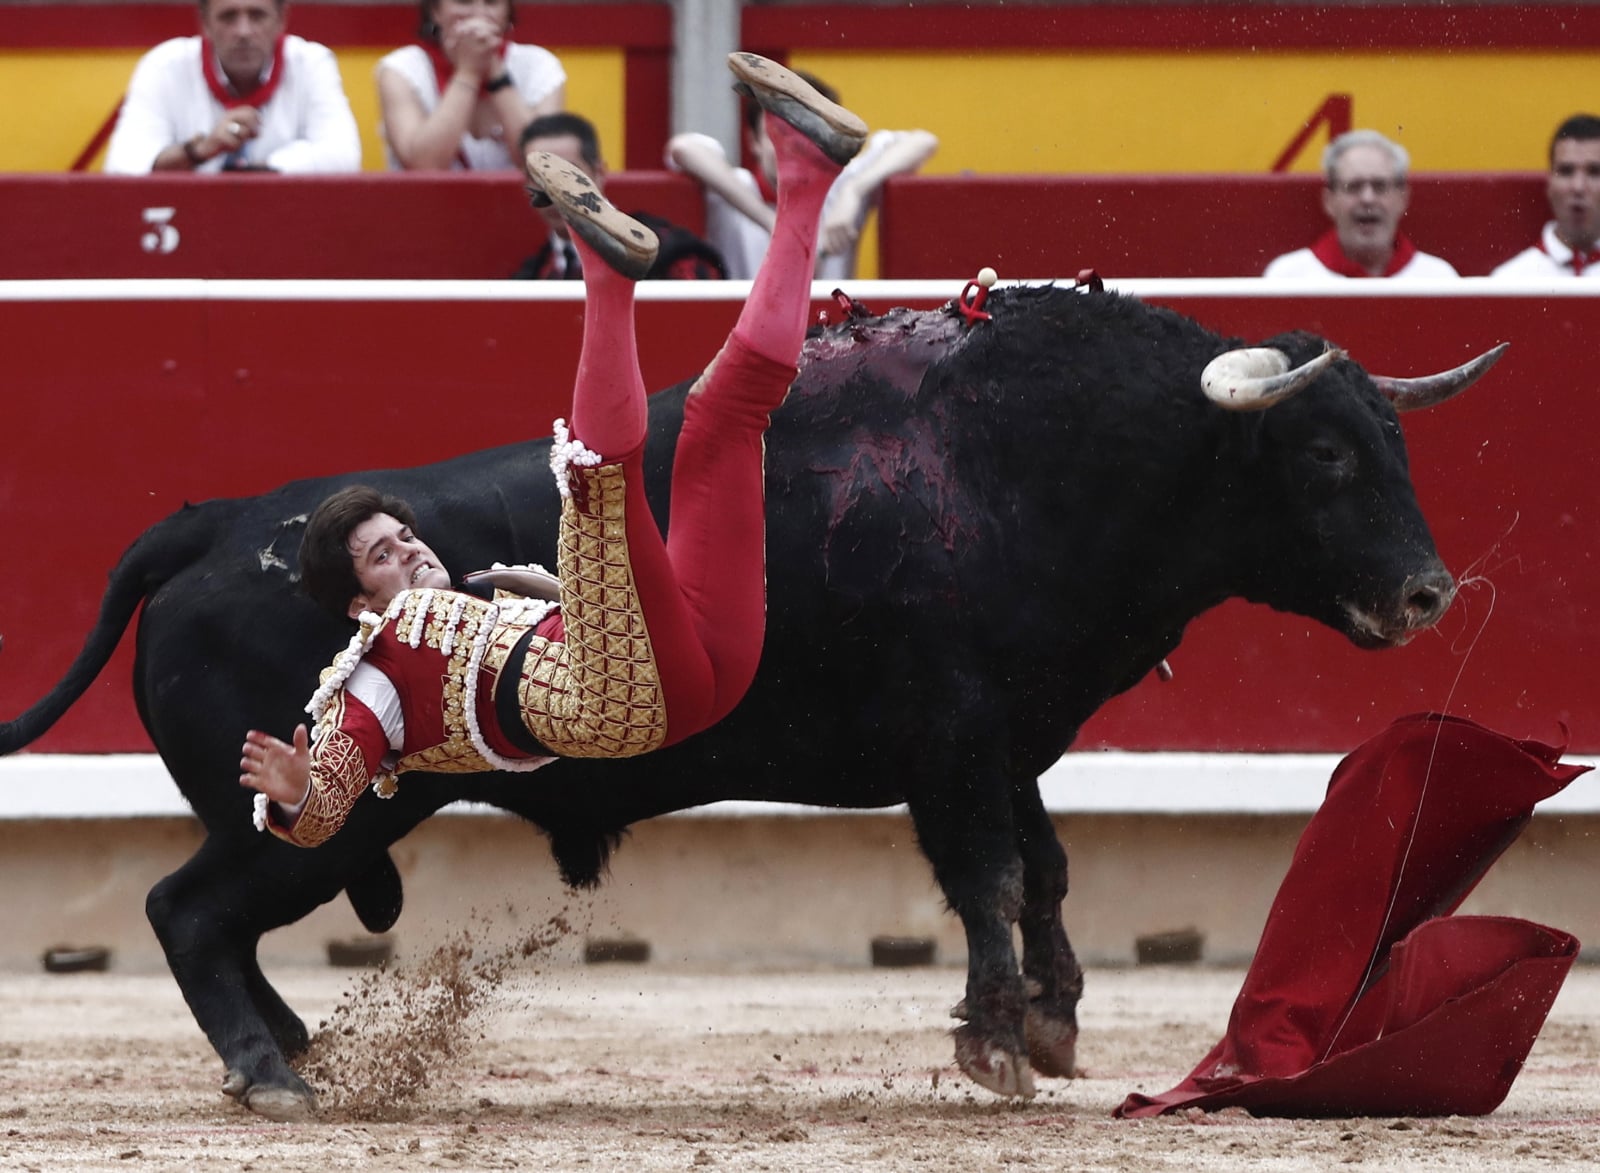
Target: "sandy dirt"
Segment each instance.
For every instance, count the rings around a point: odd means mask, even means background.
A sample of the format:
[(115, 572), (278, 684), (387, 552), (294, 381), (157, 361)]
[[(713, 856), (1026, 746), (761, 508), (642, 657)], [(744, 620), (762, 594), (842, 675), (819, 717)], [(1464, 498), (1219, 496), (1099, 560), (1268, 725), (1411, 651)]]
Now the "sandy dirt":
[(1027, 1168), (1058, 1170), (1539, 1170), (1600, 1167), (1600, 969), (1575, 969), (1510, 1099), (1487, 1119), (1312, 1121), (1255, 1120), (1240, 1113), (1128, 1123), (1108, 1117), (1129, 1090), (1161, 1091), (1180, 1079), (1222, 1031), (1241, 970), (1171, 967), (1091, 970), (1083, 1011), (1082, 1080), (1046, 1082), (1029, 1105), (1002, 1103), (968, 1083), (952, 1068), (947, 1013), (964, 980), (958, 969), (726, 973), (652, 965), (551, 966), (527, 943), (457, 952), (387, 974), (300, 968), (270, 975), (322, 1039), (324, 1111), (314, 1122), (272, 1125), (220, 1095), (221, 1068), (166, 974), (0, 974), (0, 1169), (178, 1169), (204, 1164), (249, 1170), (501, 1168), (901, 1170)]

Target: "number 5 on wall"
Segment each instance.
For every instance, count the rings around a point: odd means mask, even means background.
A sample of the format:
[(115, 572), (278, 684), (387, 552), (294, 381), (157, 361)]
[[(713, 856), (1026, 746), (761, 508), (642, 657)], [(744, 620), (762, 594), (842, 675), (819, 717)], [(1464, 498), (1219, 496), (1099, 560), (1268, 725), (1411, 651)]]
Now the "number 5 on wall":
[(150, 226), (150, 230), (143, 233), (140, 239), (142, 250), (148, 253), (169, 254), (176, 250), (180, 241), (180, 233), (172, 223), (176, 209), (172, 207), (148, 207), (141, 210), (143, 223)]

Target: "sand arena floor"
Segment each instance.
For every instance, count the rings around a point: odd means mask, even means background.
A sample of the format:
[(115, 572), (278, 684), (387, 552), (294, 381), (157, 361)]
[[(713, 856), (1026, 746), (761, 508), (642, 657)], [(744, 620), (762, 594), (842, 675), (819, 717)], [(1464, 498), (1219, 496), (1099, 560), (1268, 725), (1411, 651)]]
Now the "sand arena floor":
[(204, 1165), (251, 1170), (397, 1169), (620, 1169), (923, 1170), (949, 1168), (1085, 1170), (1539, 1170), (1600, 1167), (1600, 968), (1575, 969), (1510, 1099), (1490, 1117), (1291, 1122), (1235, 1114), (1125, 1123), (1108, 1115), (1130, 1089), (1161, 1090), (1176, 1082), (1220, 1034), (1242, 970), (1166, 967), (1091, 970), (1083, 1011), (1082, 1080), (1043, 1081), (1038, 1099), (1025, 1105), (1003, 1103), (973, 1087), (952, 1067), (947, 1010), (962, 992), (958, 968), (729, 973), (651, 965), (549, 965), (537, 950), (477, 948), (384, 974), (305, 967), (271, 974), (314, 1031), (322, 1023), (323, 1114), (311, 1123), (269, 1124), (220, 1095), (221, 1068), (167, 975), (0, 973), (0, 1169), (179, 1169)]

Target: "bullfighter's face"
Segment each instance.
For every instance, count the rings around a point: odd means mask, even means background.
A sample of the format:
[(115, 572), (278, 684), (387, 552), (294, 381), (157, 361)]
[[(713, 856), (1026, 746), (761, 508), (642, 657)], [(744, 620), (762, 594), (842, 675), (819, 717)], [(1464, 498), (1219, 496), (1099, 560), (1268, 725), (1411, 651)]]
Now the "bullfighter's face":
[(1348, 149), (1338, 159), (1323, 195), (1324, 209), (1336, 227), (1342, 248), (1351, 259), (1364, 264), (1375, 258), (1385, 265), (1392, 253), (1399, 222), (1407, 207), (1409, 196), (1405, 177), (1398, 173), (1393, 158), (1382, 147), (1362, 145)]
[(200, 10), (203, 31), (214, 47), (224, 72), (240, 93), (248, 93), (256, 87), (286, 24), (282, 0), (207, 0)]
[(352, 529), (346, 544), (352, 558), (355, 575), (363, 590), (350, 602), (350, 618), (357, 618), (362, 611), (382, 612), (400, 591), (417, 588), (450, 589), (450, 577), (435, 553), (402, 522), (387, 514), (377, 514)]
[(1558, 233), (1563, 243), (1576, 250), (1591, 250), (1600, 239), (1600, 140), (1560, 139), (1553, 146), (1547, 192)]

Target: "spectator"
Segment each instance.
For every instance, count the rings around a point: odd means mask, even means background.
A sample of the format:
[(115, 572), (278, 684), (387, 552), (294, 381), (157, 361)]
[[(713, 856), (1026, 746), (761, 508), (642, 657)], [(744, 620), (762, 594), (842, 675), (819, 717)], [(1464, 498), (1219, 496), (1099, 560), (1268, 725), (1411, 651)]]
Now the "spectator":
[(1409, 203), (1408, 181), (1409, 156), (1405, 149), (1373, 130), (1355, 130), (1334, 138), (1322, 156), (1326, 184), (1321, 203), (1334, 226), (1309, 247), (1285, 254), (1270, 262), (1263, 275), (1268, 278), (1315, 279), (1385, 277), (1404, 279), (1454, 278), (1459, 274), (1446, 260), (1419, 251), (1397, 227)]
[[(587, 118), (569, 111), (541, 116), (523, 129), (520, 144), (523, 154), (549, 153), (569, 162), (594, 181), (596, 191), (603, 195), (607, 173), (596, 130)], [(720, 279), (727, 276), (723, 260), (713, 247), (687, 229), (645, 212), (635, 211), (628, 214), (654, 231), (660, 243), (657, 258), (645, 275), (646, 279)], [(582, 276), (580, 259), (571, 242), (569, 227), (554, 205), (538, 209), (547, 230), (547, 239), (540, 251), (525, 260), (513, 279), (576, 279)]]
[(145, 54), (135, 68), (107, 153), (104, 171), (116, 174), (145, 174), (155, 171), (276, 171), (288, 173), (346, 172), (360, 169), (360, 137), (331, 50), (286, 33), (286, 0), (199, 0), (200, 36), (168, 39)]
[(1547, 194), (1554, 219), (1545, 224), (1538, 243), (1493, 269), (1491, 276), (1542, 278), (1572, 276), (1600, 279), (1600, 175), (1600, 117), (1580, 113), (1569, 118), (1558, 127), (1550, 143)]
[[(705, 189), (707, 237), (724, 259), (730, 279), (749, 279), (758, 269), (770, 240), (775, 214), (773, 150), (757, 105), (745, 104), (745, 133), (758, 173), (730, 164), (720, 143), (706, 134), (688, 133), (672, 137), (667, 146), (667, 165), (694, 178)], [(852, 277), (856, 271), (859, 236), (868, 216), (880, 201), (882, 184), (892, 176), (917, 172), (937, 150), (938, 138), (924, 130), (895, 131), (881, 130), (873, 133), (860, 153), (845, 169), (830, 192), (819, 234), (816, 276), (822, 280)], [(806, 81), (833, 101), (839, 100), (836, 91), (815, 77), (801, 72)]]
[(563, 109), (566, 75), (557, 57), (544, 48), (510, 41), (507, 34), (514, 22), (513, 0), (421, 0), (418, 42), (395, 50), (380, 60), (376, 75), (389, 168), (411, 170), (522, 170), (522, 157), (516, 146), (524, 127), (536, 117)]

